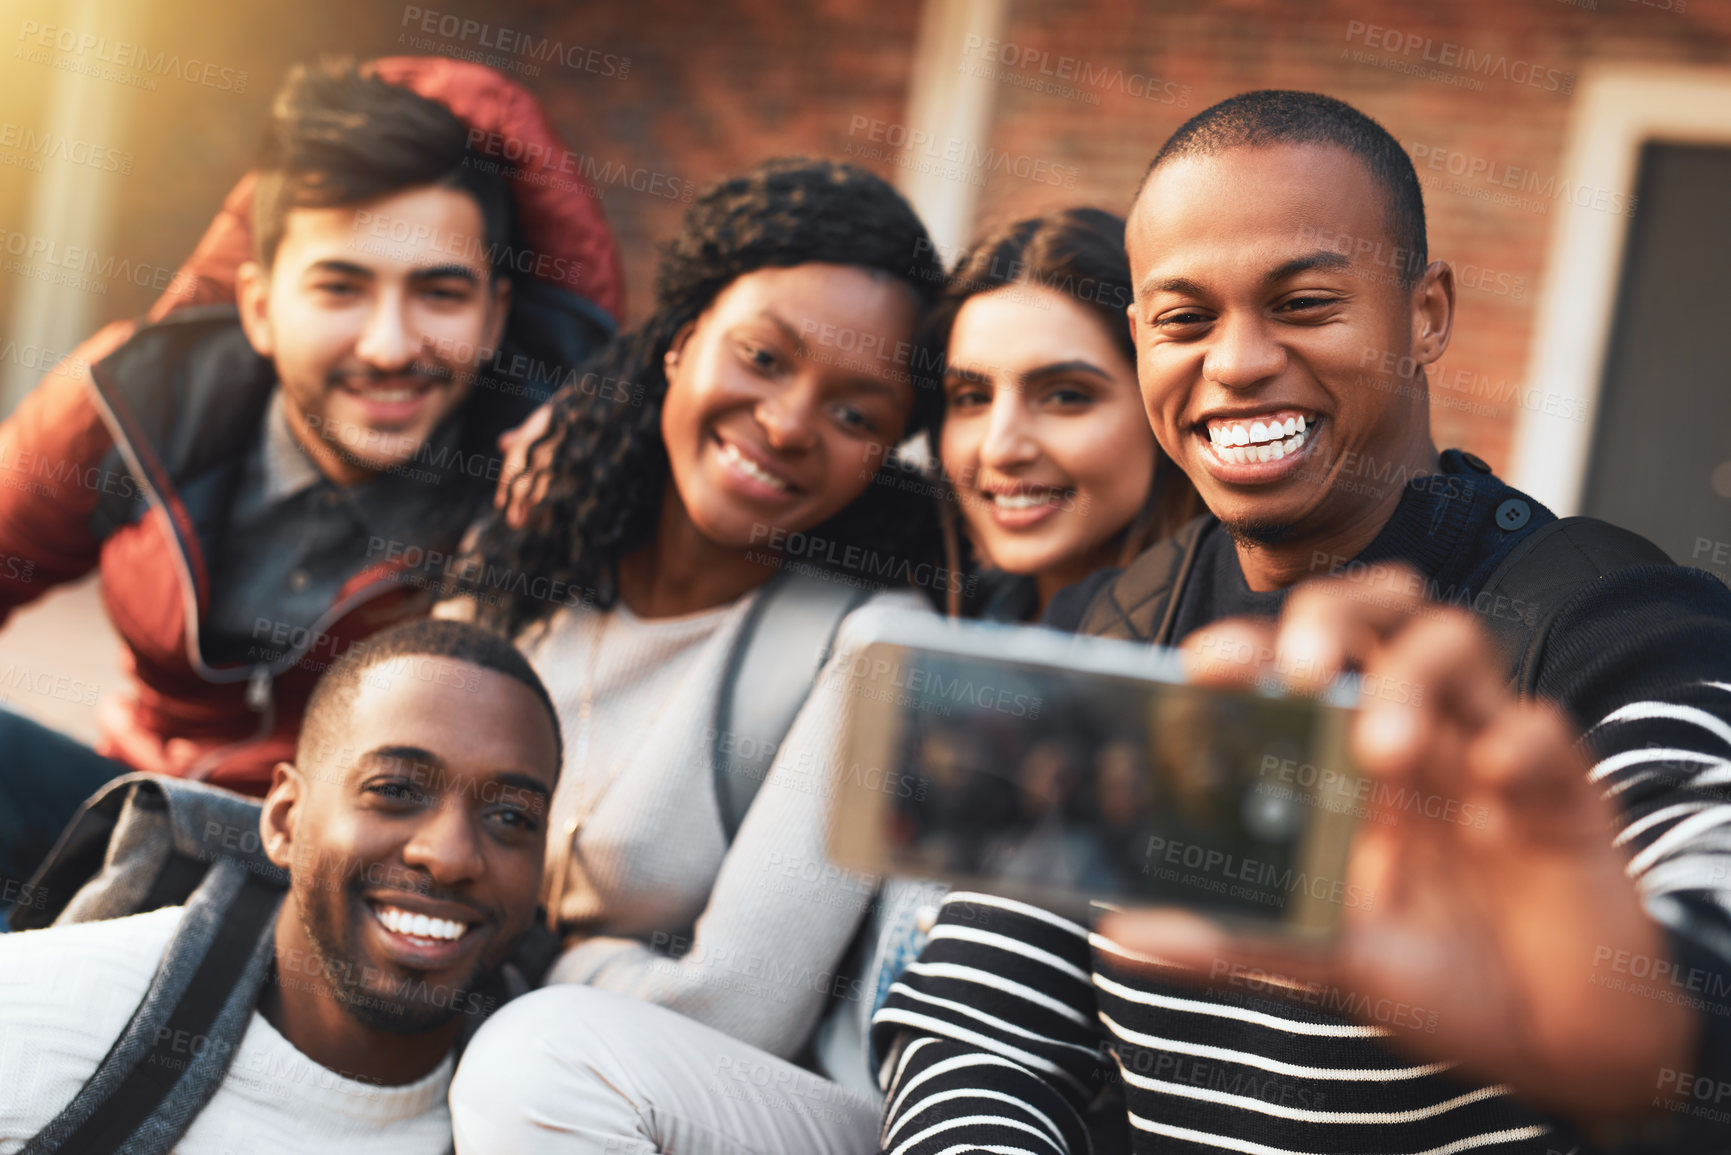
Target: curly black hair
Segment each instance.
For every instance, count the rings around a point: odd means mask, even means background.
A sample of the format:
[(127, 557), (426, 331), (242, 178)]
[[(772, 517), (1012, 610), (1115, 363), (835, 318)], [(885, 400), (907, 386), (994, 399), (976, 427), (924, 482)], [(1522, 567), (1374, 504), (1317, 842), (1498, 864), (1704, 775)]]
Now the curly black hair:
[[(652, 540), (671, 469), (660, 428), (667, 383), (663, 361), (676, 338), (735, 278), (760, 269), (820, 262), (883, 271), (907, 283), (925, 306), (942, 283), (942, 271), (925, 228), (903, 197), (881, 178), (855, 165), (819, 159), (778, 158), (711, 185), (694, 200), (677, 235), (663, 247), (655, 281), (655, 310), (642, 326), (612, 341), (587, 367), (581, 381), (555, 395), (550, 426), (530, 454), (551, 443), (545, 490), (519, 529), (496, 510), (474, 538), (474, 563), (465, 567), (470, 592), (480, 594), (478, 620), (511, 636), (549, 616), (565, 599), (544, 596), (548, 590), (569, 590), (601, 609), (618, 601), (618, 562)], [(866, 557), (899, 559), (899, 574), (943, 557), (931, 506), (899, 485), (868, 485), (862, 496), (811, 534), (861, 547)], [(906, 435), (931, 427), (941, 404), (936, 380), (919, 371), (930, 358), (910, 346), (905, 373), (914, 386), (914, 405)], [(487, 574), (535, 575), (532, 583), (510, 581), (504, 597), (489, 597)], [(599, 379), (607, 388), (586, 387)]]

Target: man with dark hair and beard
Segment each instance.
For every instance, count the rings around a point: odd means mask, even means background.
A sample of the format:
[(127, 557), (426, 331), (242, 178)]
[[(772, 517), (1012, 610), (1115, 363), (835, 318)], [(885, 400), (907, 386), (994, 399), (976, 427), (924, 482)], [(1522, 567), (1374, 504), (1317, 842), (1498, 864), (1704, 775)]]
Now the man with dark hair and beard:
[(0, 707), (0, 876), (28, 877), (81, 801), (126, 769), (205, 780), (247, 794), (263, 795), (274, 764), (290, 756), (310, 688), (326, 666), (356, 640), (426, 611), (448, 580), (463, 530), (491, 501), (501, 466), (496, 441), (576, 371), (612, 330), (621, 290), (613, 244), (582, 178), (547, 179), (567, 154), (534, 97), (492, 69), (440, 57), (297, 66), (273, 102), (257, 165), (236, 187), (198, 249), (145, 323), (115, 322), (88, 342), (0, 424), (0, 556), (29, 559), (30, 566), (0, 567), (0, 620), (53, 587), (101, 570), (104, 601), (124, 646), (125, 681), (99, 705), (100, 740), (93, 751)]
[[(276, 765), (257, 831), (265, 852), (290, 878), (274, 927), (274, 969), (259, 990), (256, 1008), (231, 1038), (218, 1029), (157, 1045), (150, 1060), (172, 1067), (216, 1047), (230, 1055), (220, 1084), (202, 1105), (176, 1107), (177, 1086), (149, 1122), (185, 1130), (168, 1140), (175, 1152), (444, 1152), (452, 1142), (446, 1095), (454, 1067), (453, 1048), (464, 1022), (494, 1009), (487, 980), (534, 920), (545, 848), (546, 810), (562, 759), (556, 714), (538, 677), (510, 644), (472, 624), (424, 620), (387, 631), (334, 664), (314, 691), (295, 760)], [(187, 952), (170, 949), (187, 907), (169, 907), (136, 916), (0, 935), (0, 1149), (9, 1151), (59, 1120), (120, 1036), (160, 967), (174, 970)]]

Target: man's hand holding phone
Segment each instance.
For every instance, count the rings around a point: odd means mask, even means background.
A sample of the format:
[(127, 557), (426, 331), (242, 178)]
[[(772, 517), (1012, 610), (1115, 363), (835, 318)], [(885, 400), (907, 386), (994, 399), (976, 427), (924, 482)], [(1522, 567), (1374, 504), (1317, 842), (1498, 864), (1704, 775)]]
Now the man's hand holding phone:
[[(1660, 959), (1669, 952), (1662, 930), (1644, 911), (1614, 838), (1612, 806), (1593, 783), (1570, 721), (1555, 706), (1516, 697), (1487, 634), (1470, 613), (1424, 601), (1403, 570), (1388, 569), (1363, 580), (1328, 579), (1294, 589), (1279, 621), (1233, 619), (1200, 629), (1183, 643), (1188, 673), (1198, 682), (1220, 686), (1251, 684), (1274, 675), (1293, 691), (1316, 693), (1343, 672), (1358, 671), (1368, 689), (1350, 734), (1359, 771), (1393, 788), (1376, 797), (1436, 799), (1441, 805), (1386, 808), (1358, 827), (1347, 876), (1376, 900), (1345, 911), (1339, 938), (1327, 948), (1237, 936), (1201, 915), (1173, 910), (1126, 911), (1108, 917), (1099, 931), (1125, 946), (1209, 978), (1246, 966), (1304, 983), (1323, 983), (1372, 1000), (1392, 999), (1437, 1010), (1434, 1031), (1396, 1026), (1392, 1042), (1425, 1058), (1458, 1062), (1467, 1071), (1583, 1122), (1612, 1121), (1650, 1110), (1660, 1069), (1689, 1069), (1698, 1026), (1684, 1006), (1594, 984), (1595, 965), (1609, 951)], [(1465, 823), (1427, 815), (1467, 808), (1484, 820)]]

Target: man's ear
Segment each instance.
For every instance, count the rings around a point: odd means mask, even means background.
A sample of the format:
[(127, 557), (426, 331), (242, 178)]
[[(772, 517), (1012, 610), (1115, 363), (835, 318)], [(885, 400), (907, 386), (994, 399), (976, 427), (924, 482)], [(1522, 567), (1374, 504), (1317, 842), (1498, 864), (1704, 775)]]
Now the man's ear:
[(262, 805), (260, 820), (260, 834), (263, 847), (271, 863), (285, 870), (289, 869), (301, 802), (305, 791), (305, 781), (300, 769), (290, 762), (279, 762), (273, 767), (271, 785)]
[(502, 276), (495, 276), (492, 283), (488, 327), (483, 339), (483, 348), (495, 354), (500, 346), (509, 315), (512, 299), (512, 283), (509, 278)]
[(1432, 261), (1419, 284), (1413, 289), (1412, 344), (1412, 357), (1420, 365), (1432, 364), (1441, 358), (1450, 342), (1455, 301), (1455, 288), (1452, 268), (1446, 261)]
[(274, 337), (269, 318), (269, 291), (270, 271), (255, 260), (249, 260), (238, 268), (236, 278), (236, 295), (242, 327), (255, 352), (266, 358), (274, 357)]

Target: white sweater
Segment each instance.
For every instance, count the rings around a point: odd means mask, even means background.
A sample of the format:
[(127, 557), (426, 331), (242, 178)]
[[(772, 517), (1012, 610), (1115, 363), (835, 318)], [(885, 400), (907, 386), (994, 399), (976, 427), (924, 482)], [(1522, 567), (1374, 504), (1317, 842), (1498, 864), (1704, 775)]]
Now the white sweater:
[[(0, 935), (0, 1155), (15, 1153), (75, 1097), (117, 1038), (142, 999), (182, 916), (183, 908), (175, 907), (126, 918)], [(330, 1071), (299, 1052), (255, 1010), (223, 1083), (174, 1149), (180, 1155), (329, 1155), (336, 1152), (376, 1155), (432, 1155), (450, 1150), (451, 1129), (446, 1097), (454, 1066), (449, 1055), (432, 1074), (406, 1086), (379, 1086)]]
[[(544, 633), (522, 644), (560, 710), (567, 760), (553, 801), (549, 829), (550, 862), (567, 860), (561, 846), (572, 817), (599, 796), (579, 829), (560, 900), (562, 920), (593, 936), (562, 956), (549, 981), (587, 983), (661, 1004), (776, 1055), (791, 1057), (803, 1047), (837, 981), (835, 971), (872, 896), (872, 882), (832, 868), (824, 853), (826, 809), (844, 702), (843, 678), (819, 677), (729, 849), (726, 844), (714, 792), (710, 733), (725, 661), (755, 594), (714, 610), (670, 619), (640, 619), (622, 605), (606, 614), (579, 608), (560, 610)], [(580, 766), (582, 692), (596, 639), (601, 637), (586, 768)], [(866, 604), (925, 605), (915, 594), (886, 592)], [(601, 794), (616, 764), (620, 772)]]

